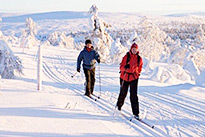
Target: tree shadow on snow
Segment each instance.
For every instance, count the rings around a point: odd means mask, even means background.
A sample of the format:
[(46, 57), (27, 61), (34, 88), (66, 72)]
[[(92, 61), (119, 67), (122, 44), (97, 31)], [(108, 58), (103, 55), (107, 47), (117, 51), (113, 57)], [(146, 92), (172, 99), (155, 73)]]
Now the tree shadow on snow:
[(8, 108), (0, 108), (0, 116), (18, 116), (29, 117), (34, 118), (32, 117), (47, 118), (54, 118), (71, 119), (82, 119), (99, 120), (109, 120), (111, 119), (107, 116), (98, 115), (85, 113), (81, 113), (77, 111), (65, 111), (65, 108), (63, 113), (62, 111), (64, 110), (58, 108), (54, 108), (36, 107), (12, 107)]

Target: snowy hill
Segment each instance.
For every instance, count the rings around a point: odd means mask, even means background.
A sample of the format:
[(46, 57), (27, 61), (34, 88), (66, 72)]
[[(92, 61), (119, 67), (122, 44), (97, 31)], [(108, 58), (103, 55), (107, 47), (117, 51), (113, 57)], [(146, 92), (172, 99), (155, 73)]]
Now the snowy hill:
[(3, 17), (3, 22), (24, 22), (26, 18), (30, 17), (34, 19), (34, 21), (44, 20), (49, 19), (56, 19), (60, 20), (65, 19), (75, 19), (84, 18), (88, 18), (88, 14), (85, 12), (74, 12), (64, 11), (60, 11), (58, 12), (54, 12), (40, 13), (30, 14), (15, 16)]
[[(22, 22), (24, 22), (26, 18), (31, 17), (34, 21), (45, 20), (53, 20), (58, 19), (58, 20), (75, 19), (79, 19), (88, 18), (89, 16), (88, 12), (83, 12), (65, 11), (57, 11), (55, 12), (48, 12), (42, 13), (24, 14), (20, 15), (16, 14), (6, 13), (0, 13), (0, 17), (3, 19), (3, 23)], [(115, 17), (117, 16), (121, 18), (123, 18), (127, 16), (132, 16), (130, 17), (139, 16), (143, 16), (142, 14), (136, 13), (116, 13), (104, 12), (100, 12), (99, 15), (104, 18), (109, 18), (115, 16)]]
[(185, 13), (175, 14), (171, 14), (165, 16), (175, 17), (179, 17), (192, 16), (205, 16), (205, 12), (197, 12), (195, 13)]
[[(21, 58), (25, 68), (24, 75), (12, 80), (2, 79), (0, 95), (0, 136), (19, 136), (24, 137), (28, 136), (49, 137), (79, 136), (88, 137), (92, 136), (103, 137), (113, 137), (118, 136), (122, 137), (147, 136), (168, 136), (177, 137), (181, 136), (186, 137), (192, 136), (197, 137), (202, 137), (205, 133), (205, 113), (203, 108), (205, 107), (205, 88), (199, 87), (195, 85), (186, 83), (174, 85), (157, 82), (152, 81), (144, 70), (139, 81), (139, 91), (140, 115), (148, 123), (155, 126), (154, 130), (136, 121), (131, 122), (121, 116), (114, 116), (114, 110), (119, 91), (119, 65), (114, 65), (102, 64), (96, 68), (96, 81), (95, 94), (101, 97), (101, 99), (94, 101), (84, 96), (84, 76), (83, 72), (79, 73), (73, 78), (70, 77), (76, 72), (76, 58), (80, 51), (56, 47), (43, 47), (43, 86), (42, 91), (37, 91), (36, 76), (36, 60), (37, 48), (27, 49), (23, 53), (21, 48), (17, 47), (11, 47), (15, 54)], [(131, 109), (128, 93), (128, 96), (122, 109), (122, 113), (131, 119)], [(101, 81), (102, 91), (99, 90), (99, 73), (98, 67), (100, 68)]]
[[(31, 17), (34, 21), (47, 20), (52, 20), (59, 19), (57, 20), (75, 19), (82, 19), (87, 18), (89, 17), (88, 12), (83, 12), (65, 11), (58, 11), (54, 12), (36, 13), (31, 14), (19, 13), (20, 14), (12, 13), (0, 13), (0, 17), (2, 18), (4, 23), (20, 22), (24, 22), (26, 18)], [(121, 18), (122, 19), (125, 17), (133, 18), (133, 20), (136, 16), (140, 17), (147, 16), (151, 16), (151, 15), (139, 13), (118, 13), (104, 12), (100, 12), (99, 15), (100, 16), (104, 18), (117, 17)], [(183, 13), (164, 15), (160, 17), (178, 17), (195, 16), (205, 16), (205, 12), (198, 12), (196, 13)]]

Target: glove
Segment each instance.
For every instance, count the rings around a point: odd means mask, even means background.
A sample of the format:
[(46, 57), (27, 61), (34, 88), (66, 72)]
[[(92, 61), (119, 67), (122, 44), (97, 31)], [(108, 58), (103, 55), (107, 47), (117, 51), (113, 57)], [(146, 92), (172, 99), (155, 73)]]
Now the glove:
[(100, 59), (97, 59), (97, 62), (100, 63)]
[(80, 73), (80, 69), (76, 69), (78, 70), (76, 71)]
[(127, 63), (124, 67), (125, 69), (129, 69), (130, 67), (129, 63), (128, 65)]

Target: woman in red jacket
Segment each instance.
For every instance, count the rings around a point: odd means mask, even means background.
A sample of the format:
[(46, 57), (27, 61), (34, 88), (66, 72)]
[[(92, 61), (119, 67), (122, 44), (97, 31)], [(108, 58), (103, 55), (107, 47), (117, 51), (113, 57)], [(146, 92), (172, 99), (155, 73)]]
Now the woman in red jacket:
[(135, 42), (134, 44), (132, 44), (130, 51), (124, 56), (120, 65), (120, 69), (121, 73), (120, 78), (120, 85), (121, 85), (120, 89), (120, 93), (118, 98), (117, 105), (118, 110), (121, 110), (121, 107), (123, 106), (128, 90), (129, 86), (130, 88), (130, 99), (131, 103), (132, 111), (135, 117), (139, 118), (139, 105), (137, 93), (138, 81), (139, 76), (142, 69), (143, 62), (141, 57), (139, 55), (138, 46)]

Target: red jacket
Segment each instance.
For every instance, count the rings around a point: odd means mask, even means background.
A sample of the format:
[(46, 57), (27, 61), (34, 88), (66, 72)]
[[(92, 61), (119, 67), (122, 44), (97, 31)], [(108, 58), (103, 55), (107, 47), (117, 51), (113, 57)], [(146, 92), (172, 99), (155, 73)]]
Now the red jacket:
[(139, 65), (138, 63), (138, 59), (137, 55), (133, 54), (130, 52), (129, 51), (130, 56), (130, 60), (128, 64), (130, 65), (130, 68), (129, 69), (125, 69), (124, 66), (126, 65), (127, 59), (127, 54), (123, 57), (122, 62), (120, 64), (120, 69), (121, 73), (120, 78), (124, 80), (129, 82), (134, 80), (138, 78), (139, 78), (139, 74), (140, 74), (142, 69), (143, 61), (141, 57), (140, 58)]

